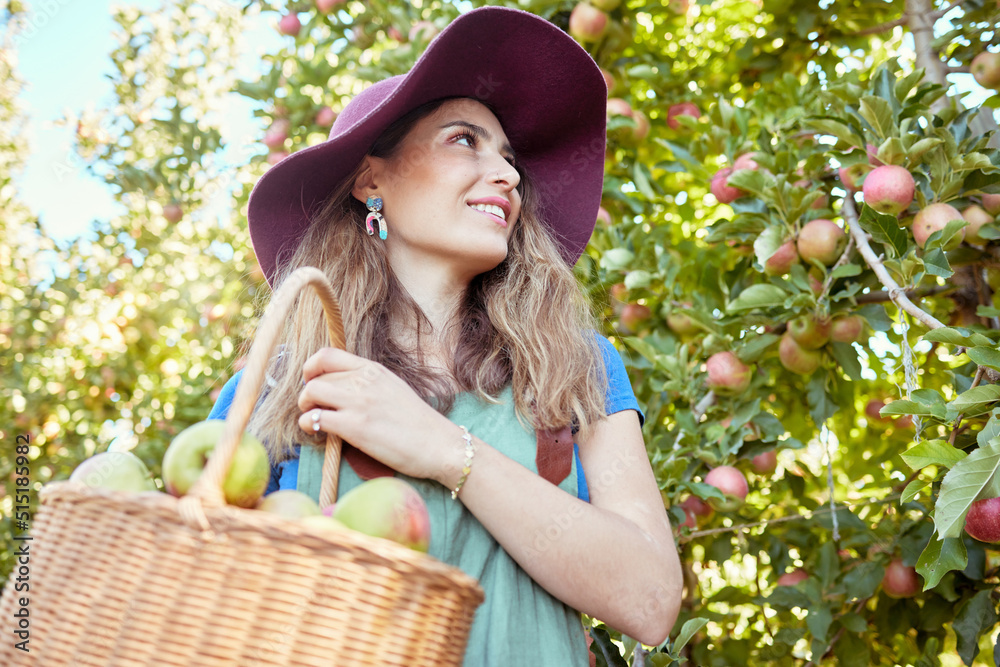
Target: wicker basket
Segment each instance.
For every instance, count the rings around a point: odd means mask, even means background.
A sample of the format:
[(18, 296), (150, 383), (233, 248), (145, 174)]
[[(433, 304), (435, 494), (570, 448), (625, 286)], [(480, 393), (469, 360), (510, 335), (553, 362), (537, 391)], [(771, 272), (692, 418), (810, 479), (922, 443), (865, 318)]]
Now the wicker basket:
[[(92, 488), (69, 482), (51, 483), (42, 489), (30, 544), (30, 592), (15, 592), (13, 573), (0, 599), (0, 618), (11, 624), (20, 597), (29, 597), (30, 653), (14, 649), (14, 637), (7, 630), (0, 646), (0, 665), (37, 665), (47, 667), (173, 667), (312, 667), (388, 665), (436, 667), (461, 664), (474, 612), (485, 596), (475, 579), (437, 560), (394, 543), (350, 531), (320, 533), (276, 515), (225, 505), (221, 484), (257, 398), (277, 335), (298, 293), (308, 284), (315, 288), (323, 303), (332, 344), (344, 347), (339, 311), (327, 278), (317, 269), (303, 268), (291, 275), (273, 298), (251, 352), (219, 444), (199, 482), (188, 496), (178, 499), (162, 493), (129, 493)], [(324, 504), (335, 500), (341, 442), (331, 436), (327, 442), (321, 499)]]

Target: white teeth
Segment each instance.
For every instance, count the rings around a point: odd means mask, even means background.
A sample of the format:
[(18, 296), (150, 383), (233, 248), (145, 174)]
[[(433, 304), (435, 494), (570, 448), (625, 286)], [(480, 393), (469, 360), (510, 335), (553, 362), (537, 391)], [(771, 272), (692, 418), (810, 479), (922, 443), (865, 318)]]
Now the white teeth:
[(496, 205), (480, 204), (472, 204), (472, 208), (495, 215), (501, 219), (505, 219), (505, 214), (502, 208)]

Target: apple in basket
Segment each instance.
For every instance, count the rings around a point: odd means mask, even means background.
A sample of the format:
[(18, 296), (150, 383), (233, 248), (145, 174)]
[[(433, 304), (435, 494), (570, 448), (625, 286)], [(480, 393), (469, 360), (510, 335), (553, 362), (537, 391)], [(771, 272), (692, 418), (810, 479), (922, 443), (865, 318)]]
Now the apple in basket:
[(85, 460), (74, 470), (69, 479), (73, 482), (77, 482), (90, 486), (122, 491), (136, 492), (157, 491), (152, 475), (140, 458), (128, 451), (107, 451), (95, 455)]
[[(180, 497), (188, 493), (202, 473), (225, 428), (225, 422), (220, 420), (208, 420), (194, 424), (181, 432), (172, 440), (164, 456), (162, 468), (163, 481), (169, 494)], [(246, 508), (255, 507), (266, 489), (270, 478), (270, 466), (266, 450), (261, 442), (250, 434), (244, 433), (233, 458), (231, 466), (223, 484), (224, 497), (228, 504)]]
[(394, 477), (379, 477), (364, 482), (339, 498), (333, 509), (333, 517), (347, 527), (367, 535), (391, 540), (417, 551), (427, 552), (430, 539), (430, 522), (427, 508), (419, 492), (404, 480)]
[(256, 509), (279, 515), (286, 518), (295, 519), (322, 515), (319, 505), (308, 495), (296, 490), (285, 489), (270, 493), (262, 499)]

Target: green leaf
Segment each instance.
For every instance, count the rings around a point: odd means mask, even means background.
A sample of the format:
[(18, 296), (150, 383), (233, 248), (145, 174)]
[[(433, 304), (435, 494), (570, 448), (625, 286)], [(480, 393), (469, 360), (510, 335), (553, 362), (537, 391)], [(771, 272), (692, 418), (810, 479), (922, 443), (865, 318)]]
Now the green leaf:
[(967, 329), (962, 328), (942, 327), (930, 331), (923, 335), (923, 340), (930, 342), (938, 342), (967, 347), (994, 345), (993, 341), (981, 334), (971, 332)]
[(907, 485), (900, 497), (900, 505), (905, 505), (914, 499), (919, 493), (923, 489), (930, 485), (932, 483), (927, 480), (915, 479)]
[(990, 404), (1000, 399), (1000, 385), (985, 385), (970, 389), (960, 394), (952, 401), (947, 405), (954, 409), (969, 416), (977, 415), (990, 410), (989, 404)]
[(842, 141), (850, 145), (859, 146), (864, 145), (864, 137), (858, 134), (849, 126), (837, 120), (826, 118), (815, 118), (808, 121), (809, 125), (821, 133), (833, 136)]
[(642, 270), (634, 270), (627, 273), (624, 280), (625, 286), (629, 289), (643, 288), (648, 286), (652, 280), (652, 276), (648, 271)]
[(884, 406), (880, 411), (880, 416), (901, 415), (905, 415), (932, 416), (942, 420), (945, 419), (946, 409), (944, 404), (930, 406), (910, 400), (902, 399), (893, 401)]
[(633, 181), (639, 191), (649, 200), (654, 200), (657, 196), (652, 187), (647, 169), (640, 161), (635, 161), (633, 169)]
[(752, 363), (758, 361), (761, 356), (773, 345), (781, 338), (775, 334), (762, 334), (748, 337), (747, 342), (742, 345), (736, 352), (739, 359), (745, 363)]
[(634, 261), (635, 257), (634, 253), (624, 248), (610, 248), (602, 254), (600, 262), (601, 266), (609, 270), (621, 270), (628, 266)]
[(977, 442), (981, 448), (988, 445), (990, 441), (1000, 437), (1000, 419), (995, 411), (984, 427), (977, 435)]
[(941, 249), (936, 247), (926, 250), (923, 255), (924, 268), (929, 274), (945, 278), (950, 278), (954, 273), (949, 263), (945, 254)]
[(866, 640), (858, 636), (851, 633), (845, 633), (834, 646), (834, 654), (837, 658), (840, 667), (871, 667), (872, 663), (871, 661), (870, 648)]
[(857, 264), (849, 263), (837, 267), (832, 273), (832, 279), (836, 280), (840, 278), (857, 276), (861, 274), (862, 270), (861, 266)]
[(813, 375), (808, 384), (807, 393), (807, 401), (810, 408), (810, 414), (817, 425), (821, 424), (838, 411), (840, 408), (827, 392), (825, 388), (826, 374), (817, 372)]
[(727, 179), (727, 184), (742, 190), (755, 196), (765, 200), (769, 199), (767, 190), (774, 187), (773, 177), (768, 176), (762, 170), (740, 169), (733, 172)]
[(892, 108), (888, 101), (878, 97), (867, 95), (860, 99), (859, 113), (871, 126), (880, 137), (887, 138), (899, 134), (894, 121)]
[(943, 480), (936, 504), (934, 520), (936, 530), (941, 538), (960, 537), (963, 529), (965, 516), (970, 506), (984, 490), (991, 486), (1000, 463), (1000, 440), (993, 440), (986, 447), (981, 447), (953, 466)]
[(853, 381), (860, 381), (862, 378), (861, 374), (862, 370), (859, 360), (857, 351), (851, 344), (847, 343), (833, 342), (830, 347), (831, 353), (844, 373)]
[(911, 392), (911, 398), (922, 405), (931, 407), (938, 405), (945, 406), (945, 399), (938, 391), (932, 388), (921, 388)]
[(846, 629), (851, 632), (860, 634), (866, 632), (868, 629), (867, 621), (861, 616), (855, 613), (850, 612), (845, 614), (838, 619), (840, 624)]
[(985, 366), (996, 370), (1000, 370), (1000, 351), (993, 347), (974, 347), (967, 350), (967, 354), (972, 361), (981, 366)]
[(935, 138), (924, 138), (914, 143), (907, 152), (907, 156), (911, 164), (919, 164), (920, 159), (926, 152), (943, 143), (941, 139)]
[(919, 470), (929, 465), (941, 465), (949, 468), (966, 457), (966, 453), (950, 445), (945, 440), (932, 440), (919, 443), (902, 454), (902, 458), (913, 471)]
[(766, 229), (760, 234), (754, 242), (753, 246), (757, 262), (762, 266), (777, 250), (784, 242), (787, 231), (784, 227), (772, 226)]
[(958, 654), (966, 665), (972, 665), (979, 650), (979, 638), (987, 631), (993, 628), (998, 619), (996, 608), (991, 596), (993, 591), (992, 587), (980, 591), (967, 602), (959, 611), (952, 625), (956, 635)]
[(832, 622), (832, 616), (829, 608), (824, 606), (811, 608), (807, 620), (807, 625), (813, 636), (821, 641), (825, 641), (829, 627)]
[(939, 540), (932, 537), (916, 563), (916, 570), (924, 579), (924, 592), (937, 586), (943, 576), (952, 570), (964, 570), (968, 563), (968, 558), (965, 545), (961, 537), (956, 537)]
[(874, 593), (884, 577), (885, 568), (877, 562), (868, 561), (860, 564), (845, 574), (844, 581), (849, 599), (861, 599), (869, 597)]
[(904, 255), (909, 244), (908, 233), (900, 227), (896, 217), (879, 213), (865, 204), (859, 217), (859, 222), (863, 229), (870, 233), (874, 239), (892, 249), (896, 258)]
[(692, 637), (708, 623), (708, 619), (699, 617), (690, 619), (685, 622), (673, 643), (670, 650), (675, 653), (684, 647)]
[(891, 328), (893, 323), (887, 314), (884, 305), (875, 303), (865, 305), (858, 309), (858, 313), (862, 315), (875, 332), (883, 332), (887, 331)]
[(781, 288), (770, 284), (757, 284), (749, 287), (742, 291), (739, 295), (726, 309), (730, 312), (734, 311), (783, 305), (788, 293)]

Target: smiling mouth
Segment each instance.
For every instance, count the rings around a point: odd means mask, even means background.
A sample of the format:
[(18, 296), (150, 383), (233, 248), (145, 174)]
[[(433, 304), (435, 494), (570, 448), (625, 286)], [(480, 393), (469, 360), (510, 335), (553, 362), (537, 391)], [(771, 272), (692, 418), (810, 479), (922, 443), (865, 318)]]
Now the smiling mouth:
[(503, 209), (499, 206), (488, 204), (473, 204), (469, 206), (477, 211), (490, 216), (499, 224), (506, 227), (507, 223)]

